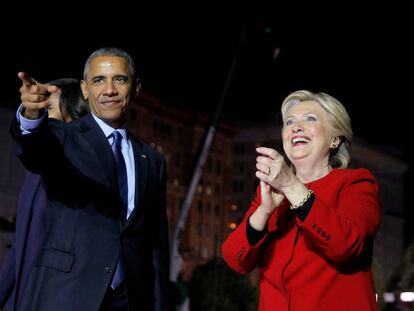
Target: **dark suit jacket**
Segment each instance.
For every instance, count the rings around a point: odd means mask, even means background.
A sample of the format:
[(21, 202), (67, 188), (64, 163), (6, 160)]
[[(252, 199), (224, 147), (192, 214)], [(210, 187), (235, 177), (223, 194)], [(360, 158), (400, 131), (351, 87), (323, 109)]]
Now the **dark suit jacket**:
[(6, 311), (10, 310), (14, 310), (15, 303), (19, 293), (24, 287), (30, 269), (43, 241), (46, 223), (45, 214), (46, 197), (40, 176), (28, 172), (26, 176), (20, 192), (17, 205), (16, 230), (13, 240), (11, 249), (2, 267), (0, 274), (0, 307)]
[(136, 174), (135, 207), (127, 222), (123, 222), (124, 216), (118, 195), (115, 162), (111, 148), (103, 132), (90, 114), (78, 120), (66, 124), (52, 119), (45, 120), (35, 133), (22, 136), (15, 121), (11, 128), (12, 135), (18, 144), (18, 155), (26, 167), (35, 173), (43, 174), (48, 202), (47, 214), (48, 226), (44, 244), (30, 273), (27, 284), (17, 303), (18, 310), (89, 311), (98, 309), (110, 284), (119, 256), (123, 257), (125, 272), (125, 280), (130, 310), (167, 310), (169, 305), (168, 288), (168, 230), (166, 214), (166, 170), (164, 157), (144, 143), (131, 137), (134, 154)]

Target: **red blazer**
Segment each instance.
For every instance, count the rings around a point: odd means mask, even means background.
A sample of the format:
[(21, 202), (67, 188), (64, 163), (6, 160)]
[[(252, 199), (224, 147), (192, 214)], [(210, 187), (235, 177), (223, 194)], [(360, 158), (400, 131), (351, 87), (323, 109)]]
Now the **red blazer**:
[(314, 311), (355, 311), (378, 310), (371, 270), (374, 237), (379, 227), (381, 215), (377, 181), (367, 169), (334, 169), (326, 176), (306, 185), (315, 192), (315, 201), (304, 222), (300, 221), (289, 208), (289, 203), (286, 199), (274, 212), (268, 222), (268, 232), (257, 245), (251, 246), (246, 237), (246, 224), (250, 216), (261, 203), (260, 188), (242, 222), (228, 237), (222, 245), (223, 258), (231, 268), (240, 273), (248, 273), (256, 267), (260, 268), (260, 288), (259, 311), (266, 311)]

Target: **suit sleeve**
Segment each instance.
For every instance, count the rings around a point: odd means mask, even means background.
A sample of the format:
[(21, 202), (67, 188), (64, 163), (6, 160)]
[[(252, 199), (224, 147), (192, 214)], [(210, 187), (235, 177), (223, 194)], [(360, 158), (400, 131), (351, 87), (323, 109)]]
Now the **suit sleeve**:
[(64, 123), (54, 119), (43, 119), (39, 127), (35, 132), (26, 135), (22, 135), (17, 118), (14, 118), (11, 124), (10, 129), (11, 136), (16, 141), (16, 154), (27, 169), (36, 174), (46, 175), (50, 172), (55, 172), (59, 170), (61, 163), (58, 159), (63, 159), (63, 151), (61, 143), (64, 136)]
[(16, 271), (15, 264), (16, 259), (15, 256), (15, 241), (13, 237), (12, 246), (7, 256), (0, 272), (0, 308), (2, 309), (6, 303), (10, 296), (16, 282), (15, 277), (15, 269)]
[(156, 239), (153, 257), (153, 263), (155, 271), (155, 289), (156, 311), (165, 311), (170, 310), (169, 277), (169, 243), (168, 224), (166, 210), (166, 183), (167, 179), (166, 174), (166, 164), (164, 158), (161, 163), (159, 180), (160, 184), (158, 209), (159, 213), (159, 223), (158, 238)]
[(333, 261), (345, 261), (358, 258), (363, 252), (369, 249), (379, 228), (381, 215), (377, 181), (367, 170), (360, 169), (348, 177), (344, 185), (337, 195), (336, 200), (330, 202), (319, 197), (315, 192), (315, 200), (311, 210), (304, 222), (297, 219), (297, 224), (302, 230), (304, 238), (317, 249), (327, 258)]

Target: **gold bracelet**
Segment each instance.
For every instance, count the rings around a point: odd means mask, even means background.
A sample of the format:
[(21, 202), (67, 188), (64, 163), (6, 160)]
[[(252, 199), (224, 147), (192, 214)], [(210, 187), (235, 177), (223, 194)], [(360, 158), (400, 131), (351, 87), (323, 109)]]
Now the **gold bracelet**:
[(308, 189), (308, 193), (307, 194), (304, 198), (299, 204), (295, 205), (292, 204), (290, 207), (291, 210), (296, 209), (304, 205), (306, 201), (310, 198), (313, 193), (314, 192), (310, 189)]

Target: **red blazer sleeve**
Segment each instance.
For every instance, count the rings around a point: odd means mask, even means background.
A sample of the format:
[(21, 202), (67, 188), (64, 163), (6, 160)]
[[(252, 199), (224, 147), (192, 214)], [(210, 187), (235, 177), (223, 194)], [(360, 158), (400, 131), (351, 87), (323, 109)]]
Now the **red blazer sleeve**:
[(314, 189), (315, 195), (315, 201), (305, 221), (296, 220), (303, 233), (303, 237), (314, 247), (318, 249), (325, 257), (333, 261), (343, 261), (355, 259), (360, 256), (366, 247), (370, 247), (375, 235), (379, 228), (381, 215), (380, 203), (378, 189), (378, 185), (375, 179), (369, 171), (365, 169), (359, 169), (357, 170), (345, 170), (346, 174), (344, 181), (333, 186), (329, 185)]
[(258, 266), (262, 247), (265, 241), (269, 231), (273, 231), (277, 230), (277, 219), (282, 207), (287, 202), (282, 202), (280, 206), (276, 209), (269, 219), (269, 223), (272, 223), (268, 231), (257, 244), (253, 246), (249, 244), (246, 233), (246, 227), (249, 218), (261, 203), (260, 185), (256, 190), (256, 195), (242, 221), (233, 232), (231, 232), (222, 245), (222, 253), (224, 261), (234, 270), (242, 274), (248, 273)]

